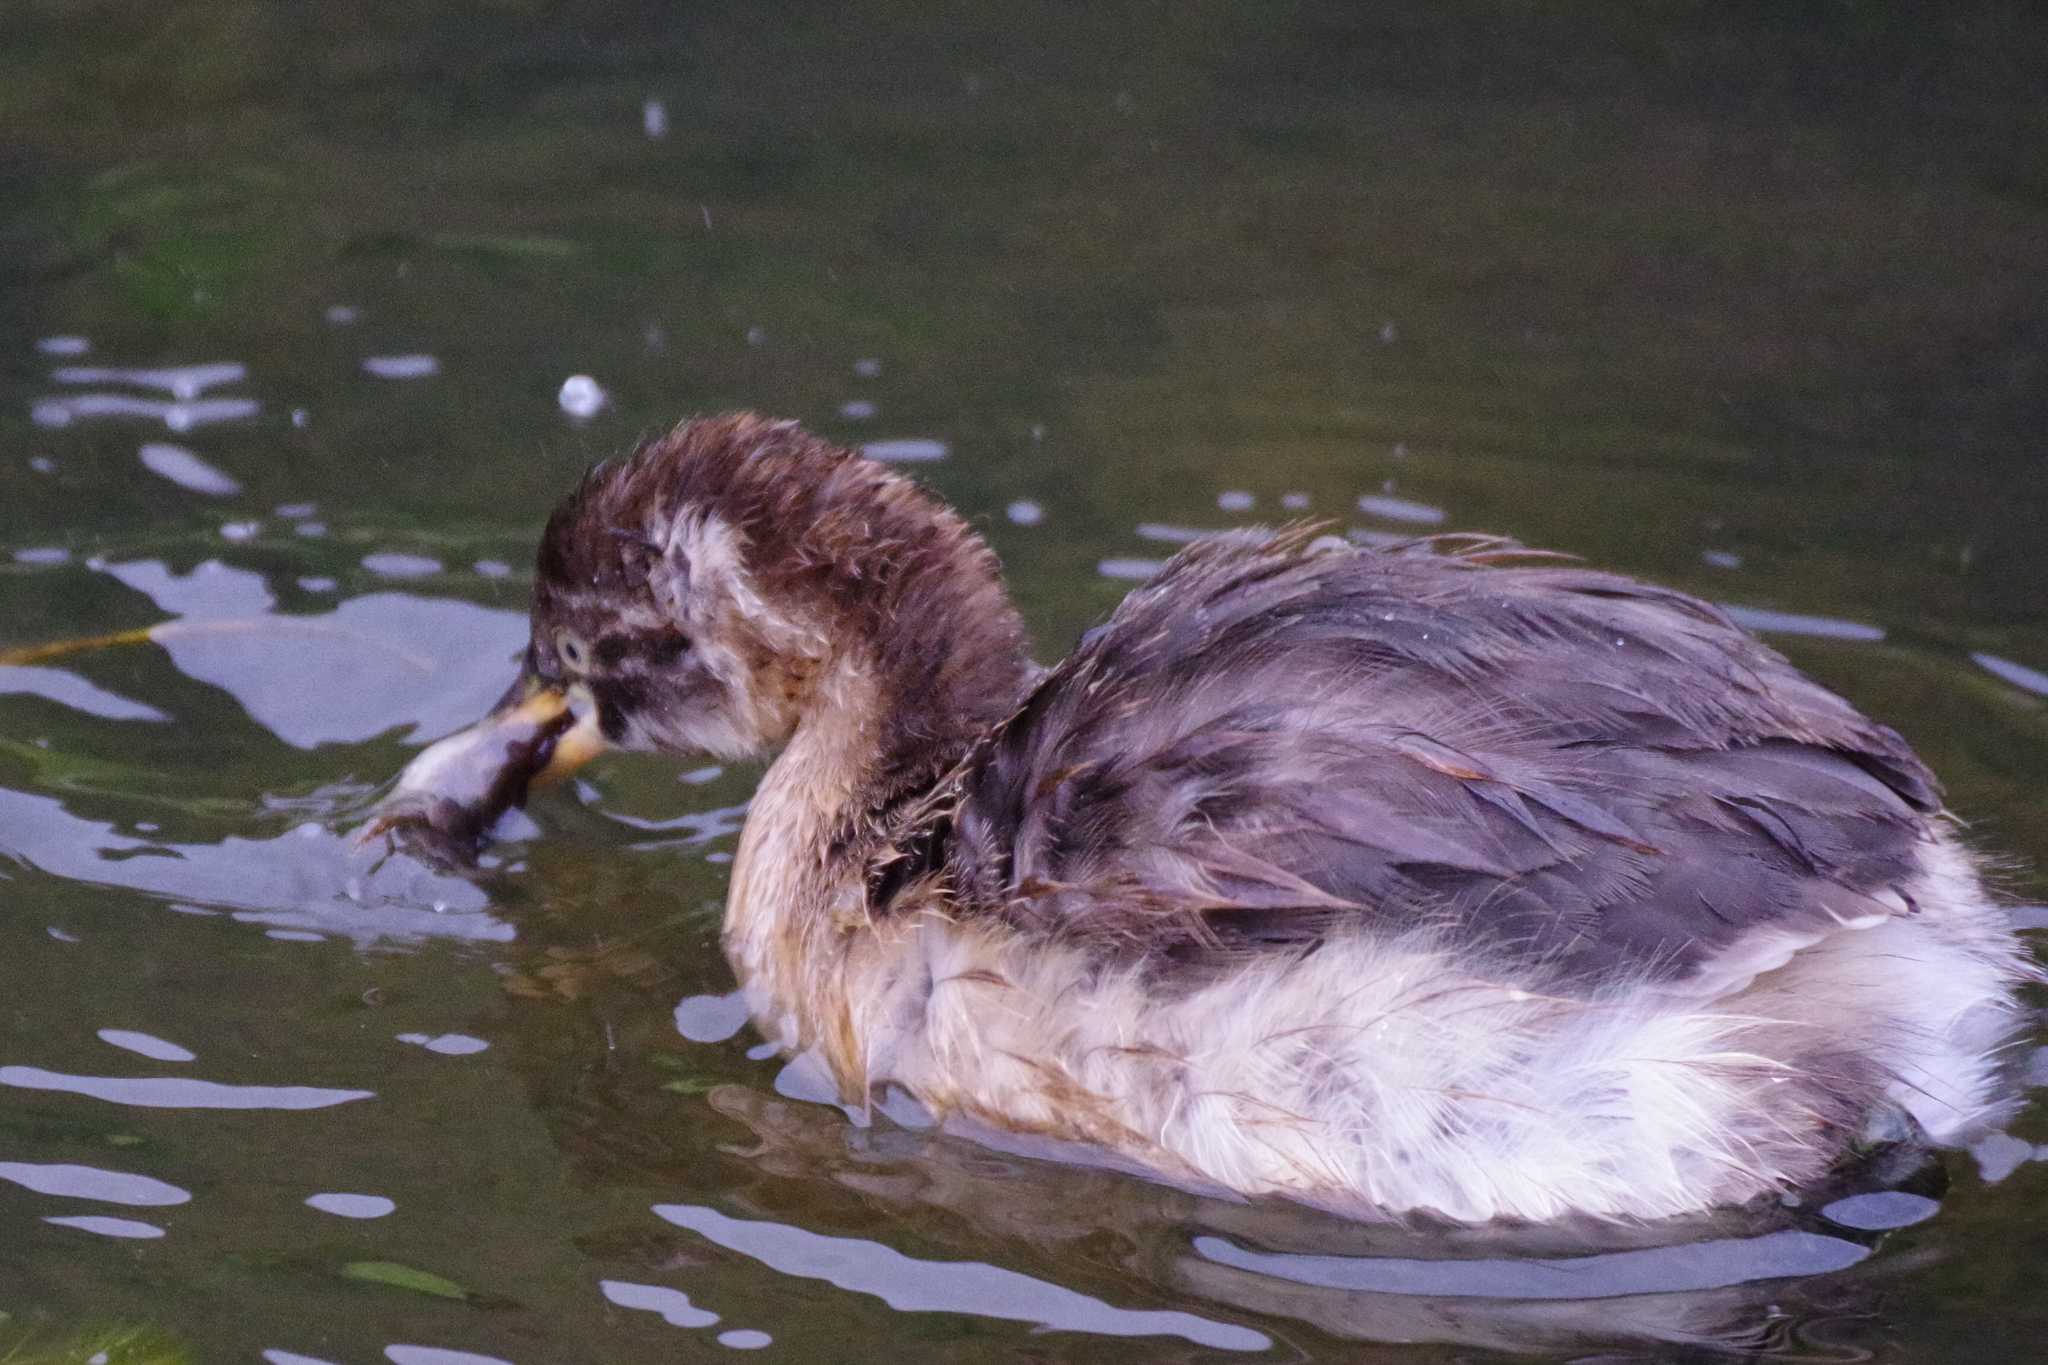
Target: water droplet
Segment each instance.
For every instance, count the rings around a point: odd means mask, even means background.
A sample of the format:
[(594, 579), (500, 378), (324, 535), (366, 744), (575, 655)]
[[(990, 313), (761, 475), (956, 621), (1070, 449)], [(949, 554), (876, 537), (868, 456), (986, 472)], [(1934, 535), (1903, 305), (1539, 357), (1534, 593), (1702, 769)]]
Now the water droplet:
[(588, 419), (604, 408), (609, 400), (607, 394), (593, 377), (577, 373), (564, 380), (558, 394), (558, 403), (562, 410), (573, 418)]

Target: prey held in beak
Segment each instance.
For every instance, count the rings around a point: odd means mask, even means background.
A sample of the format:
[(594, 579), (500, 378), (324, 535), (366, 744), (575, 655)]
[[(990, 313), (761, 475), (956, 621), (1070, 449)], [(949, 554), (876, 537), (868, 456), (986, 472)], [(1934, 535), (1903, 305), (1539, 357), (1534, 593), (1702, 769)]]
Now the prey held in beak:
[(444, 862), (473, 863), (489, 829), (510, 808), (523, 805), (530, 789), (557, 781), (608, 748), (599, 725), (597, 703), (580, 683), (566, 688), (527, 676), (520, 681), (492, 713), (473, 726), (439, 740), (416, 756), (355, 838), (360, 845), (388, 833), (407, 846)]

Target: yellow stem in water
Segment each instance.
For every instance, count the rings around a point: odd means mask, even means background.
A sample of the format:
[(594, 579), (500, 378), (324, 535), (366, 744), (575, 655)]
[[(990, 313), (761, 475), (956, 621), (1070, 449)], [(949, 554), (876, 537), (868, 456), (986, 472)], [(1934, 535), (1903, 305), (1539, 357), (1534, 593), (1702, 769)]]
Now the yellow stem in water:
[(110, 634), (66, 639), (0, 650), (0, 665), (31, 665), (81, 652), (118, 645), (143, 643), (151, 640), (156, 627), (146, 627)]
[(361, 632), (339, 628), (332, 623), (288, 616), (269, 615), (253, 617), (166, 621), (156, 625), (103, 635), (71, 638), (31, 645), (0, 649), (0, 665), (33, 665), (79, 653), (113, 646), (158, 642), (183, 636), (203, 634), (304, 630), (346, 638), (385, 651), (423, 673), (434, 672), (435, 660)]

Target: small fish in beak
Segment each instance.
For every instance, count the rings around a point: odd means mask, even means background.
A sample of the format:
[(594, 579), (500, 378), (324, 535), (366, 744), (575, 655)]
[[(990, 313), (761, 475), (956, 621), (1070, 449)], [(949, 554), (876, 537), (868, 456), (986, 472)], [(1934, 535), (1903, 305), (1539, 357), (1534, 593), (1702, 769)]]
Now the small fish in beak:
[(473, 864), (492, 824), (510, 808), (523, 805), (531, 788), (548, 785), (574, 771), (608, 747), (599, 726), (597, 704), (584, 685), (562, 688), (528, 676), (521, 679), (491, 713), (475, 725), (437, 741), (414, 758), (355, 838), (360, 846), (388, 833), (406, 847), (442, 863)]

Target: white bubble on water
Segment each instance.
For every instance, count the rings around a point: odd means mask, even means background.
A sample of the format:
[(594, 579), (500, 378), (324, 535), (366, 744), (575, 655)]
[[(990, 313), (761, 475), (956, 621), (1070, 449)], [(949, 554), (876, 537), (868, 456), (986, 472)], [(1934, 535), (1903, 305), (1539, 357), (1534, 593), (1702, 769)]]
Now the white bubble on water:
[(576, 373), (564, 380), (558, 392), (558, 404), (565, 413), (575, 419), (588, 419), (603, 409), (609, 401), (605, 391), (592, 376)]

